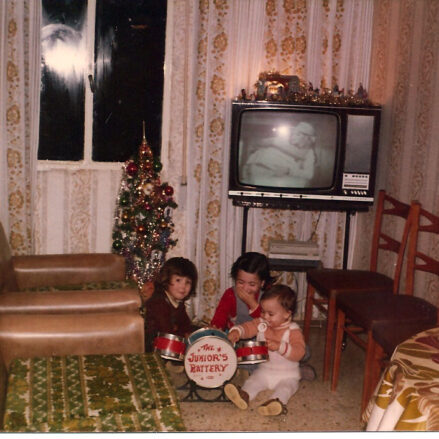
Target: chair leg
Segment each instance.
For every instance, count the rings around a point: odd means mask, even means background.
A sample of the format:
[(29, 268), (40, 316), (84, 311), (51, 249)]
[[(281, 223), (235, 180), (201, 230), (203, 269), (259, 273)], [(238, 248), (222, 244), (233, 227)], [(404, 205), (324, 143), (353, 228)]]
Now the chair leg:
[(309, 341), (310, 325), (311, 324), (313, 307), (315, 290), (313, 286), (309, 284), (308, 283), (307, 291), (304, 320), (303, 331), (304, 338), (306, 343), (310, 342)]
[(363, 386), (363, 391), (361, 405), (361, 413), (365, 410), (372, 396), (381, 376), (381, 361), (385, 356), (384, 352), (380, 345), (373, 339), (372, 332), (368, 330), (367, 338), (368, 336), (366, 351), (365, 368)]
[(372, 391), (374, 391), (380, 380), (383, 370), (384, 370), (383, 365), (384, 361), (387, 357), (383, 349), (379, 343), (377, 343), (373, 338), (374, 346), (374, 361), (372, 369), (374, 371), (373, 378), (374, 383), (373, 381)]
[(366, 351), (365, 366), (363, 381), (363, 386), (361, 404), (361, 411), (363, 412), (366, 407), (371, 395), (370, 396), (371, 389), (373, 386), (374, 376), (376, 373), (374, 369), (373, 371), (375, 359), (375, 344), (372, 336), (372, 332), (370, 329), (367, 333)]
[(327, 319), (326, 336), (324, 357), (323, 372), (323, 381), (327, 381), (329, 378), (331, 360), (333, 344), (334, 327), (336, 322), (336, 308), (335, 297), (331, 294), (328, 301), (327, 315)]
[(342, 347), (344, 331), (345, 319), (345, 313), (340, 309), (337, 314), (337, 323), (335, 341), (335, 346), (333, 366), (332, 375), (331, 386), (331, 390), (335, 392), (338, 382), (339, 370), (340, 366)]

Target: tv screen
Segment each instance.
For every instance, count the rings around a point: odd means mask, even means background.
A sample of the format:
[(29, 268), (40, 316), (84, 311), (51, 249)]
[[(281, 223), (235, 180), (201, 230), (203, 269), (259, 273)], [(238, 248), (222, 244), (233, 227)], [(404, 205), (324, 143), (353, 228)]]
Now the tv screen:
[(334, 186), (336, 160), (338, 149), (338, 142), (339, 118), (337, 114), (320, 112), (299, 112), (279, 110), (262, 110), (249, 110), (242, 112), (240, 125), (238, 166), (239, 182), (244, 185), (272, 188), (328, 189)]
[(236, 205), (255, 207), (268, 207), (298, 209), (365, 210), (373, 203), (378, 151), (381, 107), (372, 105), (365, 107), (354, 106), (304, 105), (280, 102), (244, 101), (232, 102), (229, 183), (228, 194)]

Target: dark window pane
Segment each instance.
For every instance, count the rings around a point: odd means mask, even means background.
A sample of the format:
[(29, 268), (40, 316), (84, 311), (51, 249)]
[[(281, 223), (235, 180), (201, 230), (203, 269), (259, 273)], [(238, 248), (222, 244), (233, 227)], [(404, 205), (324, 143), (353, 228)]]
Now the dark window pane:
[(38, 159), (61, 160), (79, 160), (83, 159), (84, 133), (84, 104), (85, 100), (84, 79), (84, 71), (86, 58), (85, 45), (85, 27), (87, 0), (43, 0), (43, 16), (41, 33), (42, 49), (42, 66), (40, 114), (40, 126)]
[(93, 136), (93, 161), (124, 161), (137, 151), (142, 135), (142, 120), (146, 122), (146, 137), (157, 155), (160, 150), (162, 114), (164, 53), (165, 49), (166, 1), (148, 0), (98, 0), (96, 17), (95, 78), (96, 89), (94, 93)]

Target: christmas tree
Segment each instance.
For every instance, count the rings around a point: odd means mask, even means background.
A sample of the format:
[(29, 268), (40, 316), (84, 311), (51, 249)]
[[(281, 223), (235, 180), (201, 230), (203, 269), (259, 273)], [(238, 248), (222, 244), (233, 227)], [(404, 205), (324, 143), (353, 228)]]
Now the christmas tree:
[(138, 151), (138, 156), (127, 161), (124, 165), (120, 189), (117, 201), (115, 220), (113, 232), (113, 251), (125, 257), (127, 262), (127, 276), (137, 282), (140, 290), (145, 282), (149, 282), (154, 280), (164, 261), (167, 250), (178, 242), (170, 237), (174, 228), (172, 220), (172, 212), (177, 206), (173, 198), (174, 189), (166, 183), (161, 183), (159, 174), (162, 168), (160, 160), (154, 156), (145, 136), (145, 124), (143, 121), (143, 139)]

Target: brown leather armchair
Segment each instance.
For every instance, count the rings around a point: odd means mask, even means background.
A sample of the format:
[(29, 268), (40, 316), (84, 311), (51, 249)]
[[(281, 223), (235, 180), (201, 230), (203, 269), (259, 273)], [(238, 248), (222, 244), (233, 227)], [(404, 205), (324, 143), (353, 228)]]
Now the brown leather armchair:
[[(143, 319), (140, 313), (142, 303), (138, 288), (125, 282), (125, 259), (117, 254), (77, 254), (18, 256), (11, 256), (10, 248), (3, 229), (0, 223), (0, 353), (7, 368), (13, 358), (58, 355), (77, 355), (123, 353), (138, 353), (144, 351), (144, 330)], [(122, 282), (123, 288), (105, 289), (103, 284)], [(99, 289), (85, 289), (89, 283), (94, 283), (93, 287)], [(37, 291), (42, 287), (48, 287), (48, 291)]]
[[(18, 313), (33, 314), (46, 313), (53, 314), (97, 312), (138, 311), (141, 306), (141, 300), (138, 288), (126, 282), (125, 259), (121, 256), (109, 253), (12, 256), (2, 225), (0, 223), (0, 314)], [(106, 289), (105, 285), (110, 283), (122, 285), (115, 289)], [(94, 282), (93, 289), (86, 288)], [(47, 291), (37, 291), (41, 289)]]

